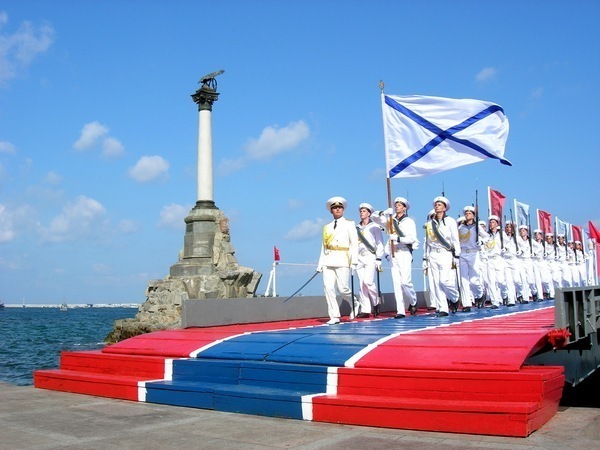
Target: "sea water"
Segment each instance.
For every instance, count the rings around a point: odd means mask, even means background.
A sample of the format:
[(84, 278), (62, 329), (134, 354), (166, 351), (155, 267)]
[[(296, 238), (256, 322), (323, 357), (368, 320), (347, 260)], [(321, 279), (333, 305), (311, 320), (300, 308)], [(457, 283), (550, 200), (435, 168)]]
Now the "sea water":
[(134, 317), (138, 308), (112, 307), (69, 308), (65, 311), (50, 307), (29, 307), (8, 307), (0, 309), (0, 381), (18, 385), (33, 385), (33, 370), (58, 368), (60, 352), (67, 350), (90, 350), (104, 347), (104, 339), (112, 331), (114, 320)]

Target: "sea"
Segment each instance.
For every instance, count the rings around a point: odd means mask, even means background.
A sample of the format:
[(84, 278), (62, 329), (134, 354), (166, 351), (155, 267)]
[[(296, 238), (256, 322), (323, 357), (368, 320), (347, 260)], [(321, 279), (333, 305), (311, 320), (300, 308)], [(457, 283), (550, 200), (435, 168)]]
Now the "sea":
[(137, 307), (70, 307), (66, 310), (62, 310), (58, 307), (10, 307), (0, 308), (0, 381), (21, 386), (33, 385), (33, 370), (58, 368), (60, 352), (67, 350), (85, 350), (100, 349), (104, 347), (104, 339), (112, 331), (114, 321), (118, 319), (133, 318), (138, 311)]

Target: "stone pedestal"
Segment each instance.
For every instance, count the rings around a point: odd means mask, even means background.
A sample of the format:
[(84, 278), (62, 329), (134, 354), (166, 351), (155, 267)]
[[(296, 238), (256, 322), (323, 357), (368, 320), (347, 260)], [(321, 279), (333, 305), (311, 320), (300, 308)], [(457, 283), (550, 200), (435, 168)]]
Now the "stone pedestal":
[(112, 343), (140, 334), (158, 330), (182, 328), (182, 304), (187, 299), (215, 299), (246, 298), (254, 297), (262, 275), (250, 268), (240, 266), (237, 261), (229, 232), (228, 219), (219, 209), (203, 208), (196, 206), (185, 219), (186, 231), (184, 238), (184, 247), (180, 254), (179, 261), (170, 267), (170, 275), (162, 280), (151, 280), (146, 290), (147, 301), (141, 305), (135, 318), (116, 321), (112, 332), (107, 336), (106, 341)]

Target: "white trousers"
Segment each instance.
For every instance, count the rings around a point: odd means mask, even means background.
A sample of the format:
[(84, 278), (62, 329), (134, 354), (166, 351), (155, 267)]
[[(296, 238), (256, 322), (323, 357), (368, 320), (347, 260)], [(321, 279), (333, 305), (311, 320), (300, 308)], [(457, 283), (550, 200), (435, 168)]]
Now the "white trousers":
[(463, 307), (471, 307), (474, 299), (479, 298), (483, 295), (483, 284), (481, 278), (481, 269), (480, 256), (478, 251), (468, 252), (466, 250), (462, 250), (460, 255), (461, 293), (461, 299)]
[(340, 311), (336, 296), (336, 288), (344, 300), (348, 302), (352, 309), (351, 290), (349, 286), (350, 271), (350, 267), (333, 267), (325, 266), (322, 271), (324, 287), (324, 291), (327, 303), (329, 317), (332, 319), (340, 319)]
[(391, 273), (395, 298), (397, 307), (397, 314), (405, 314), (406, 307), (409, 305), (416, 305), (417, 301), (416, 294), (412, 281), (412, 253), (407, 249), (396, 249), (391, 262)]
[(489, 295), (493, 306), (500, 306), (502, 303), (502, 296), (507, 292), (507, 285), (505, 275), (505, 262), (503, 258), (499, 256), (488, 258), (488, 269), (489, 291)]
[(431, 288), (437, 303), (437, 310), (441, 312), (448, 312), (448, 304), (446, 300), (456, 303), (459, 297), (459, 293), (457, 285), (457, 269), (452, 269), (453, 257), (451, 252), (442, 249), (440, 252), (432, 251), (429, 254), (429, 271), (431, 271), (432, 281)]
[(359, 288), (359, 296), (360, 308), (362, 313), (371, 313), (371, 306), (374, 306), (378, 304), (378, 294), (377, 287), (375, 283), (376, 261), (375, 255), (367, 255), (359, 257), (356, 273), (357, 273)]

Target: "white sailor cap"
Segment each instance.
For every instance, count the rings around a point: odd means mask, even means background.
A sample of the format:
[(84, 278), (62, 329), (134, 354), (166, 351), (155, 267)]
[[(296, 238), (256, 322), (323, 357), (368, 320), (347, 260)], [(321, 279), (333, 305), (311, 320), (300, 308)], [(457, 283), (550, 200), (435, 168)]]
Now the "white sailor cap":
[(337, 196), (331, 198), (326, 202), (326, 206), (328, 211), (331, 211), (331, 208), (335, 206), (341, 206), (345, 209), (347, 204), (347, 200), (342, 197)]
[(496, 215), (491, 215), (488, 217), (488, 221), (494, 220), (498, 223), (501, 223), (500, 218)]
[(564, 234), (563, 234), (557, 234), (557, 238), (563, 238), (564, 240), (565, 236)]
[(544, 232), (540, 229), (538, 228), (534, 230), (534, 233), (538, 234), (542, 234)]
[(511, 220), (507, 220), (505, 224), (506, 225), (513, 225), (513, 222)]
[(459, 218), (458, 216), (457, 223), (462, 223), (466, 221), (466, 218), (464, 216), (460, 216)]
[(433, 209), (429, 211), (427, 218), (428, 220), (434, 217), (435, 215), (435, 210)]
[(528, 226), (524, 224), (519, 225), (519, 230), (522, 229), (527, 229), (528, 231)]
[(436, 202), (440, 202), (444, 203), (446, 207), (446, 211), (449, 211), (450, 209), (450, 202), (446, 197), (442, 196), (438, 196), (434, 198), (433, 203), (433, 205), (434, 207)]
[(375, 211), (374, 210), (373, 206), (368, 203), (361, 203), (359, 206), (359, 211), (362, 209), (367, 209), (371, 214)]
[(398, 203), (402, 203), (406, 208), (408, 211), (410, 208), (410, 203), (406, 198), (402, 197), (396, 197), (394, 201), (394, 204)]
[(552, 237), (553, 239), (554, 235), (551, 233), (547, 233), (546, 232), (545, 237)]
[(575, 244), (580, 244), (581, 246), (582, 242), (578, 240), (577, 240), (576, 239)]
[(474, 206), (468, 205), (463, 208), (463, 214), (465, 214), (469, 211), (475, 214), (475, 210)]
[(483, 226), (485, 227), (487, 225), (485, 221), (481, 220), (478, 223), (479, 226)]

